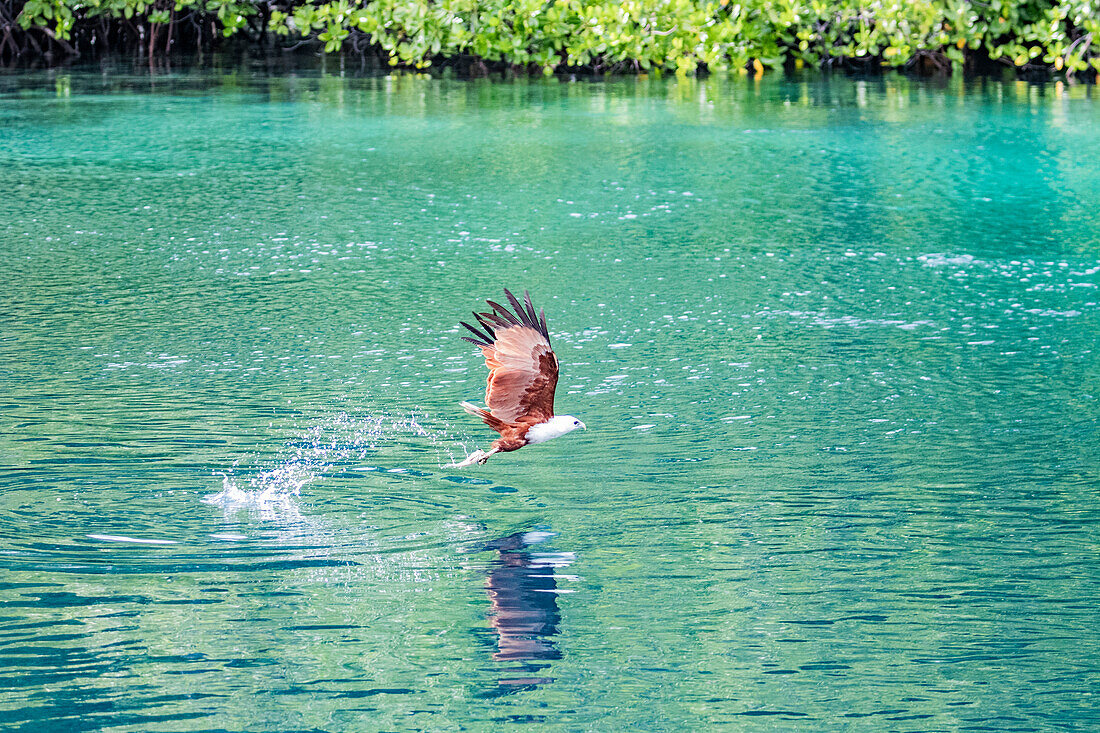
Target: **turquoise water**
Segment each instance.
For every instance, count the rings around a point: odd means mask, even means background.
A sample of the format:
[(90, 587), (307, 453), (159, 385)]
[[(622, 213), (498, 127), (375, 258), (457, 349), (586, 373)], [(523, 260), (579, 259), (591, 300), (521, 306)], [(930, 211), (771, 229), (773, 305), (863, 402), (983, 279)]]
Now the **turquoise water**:
[[(538, 730), (1095, 730), (1100, 724), (1100, 435), (1100, 105), (1094, 88), (989, 81), (827, 78), (498, 82), (239, 71), (153, 75), (67, 71), (0, 75), (0, 678), (0, 727), (7, 730), (212, 731)], [(444, 466), (494, 437), (460, 411), (459, 400), (483, 400), (484, 368), (456, 324), (504, 286), (528, 290), (546, 313), (563, 372), (556, 407), (585, 421), (589, 429), (460, 472)]]

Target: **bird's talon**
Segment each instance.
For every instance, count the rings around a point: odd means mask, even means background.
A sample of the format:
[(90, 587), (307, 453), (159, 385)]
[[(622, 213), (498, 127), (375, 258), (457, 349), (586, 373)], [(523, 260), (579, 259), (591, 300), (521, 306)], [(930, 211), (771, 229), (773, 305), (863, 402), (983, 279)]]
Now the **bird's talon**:
[(479, 449), (476, 450), (461, 461), (453, 462), (445, 467), (450, 468), (464, 468), (473, 465), (475, 462), (480, 463), (484, 463), (484, 451)]

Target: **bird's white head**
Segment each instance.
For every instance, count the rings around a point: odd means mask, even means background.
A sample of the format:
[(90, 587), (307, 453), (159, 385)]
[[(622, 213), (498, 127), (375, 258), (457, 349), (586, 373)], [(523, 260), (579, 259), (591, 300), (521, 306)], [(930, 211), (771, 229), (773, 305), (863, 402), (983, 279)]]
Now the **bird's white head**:
[(527, 442), (531, 444), (541, 443), (566, 434), (579, 428), (586, 429), (585, 423), (570, 415), (557, 415), (544, 422), (533, 426), (528, 431), (526, 435)]

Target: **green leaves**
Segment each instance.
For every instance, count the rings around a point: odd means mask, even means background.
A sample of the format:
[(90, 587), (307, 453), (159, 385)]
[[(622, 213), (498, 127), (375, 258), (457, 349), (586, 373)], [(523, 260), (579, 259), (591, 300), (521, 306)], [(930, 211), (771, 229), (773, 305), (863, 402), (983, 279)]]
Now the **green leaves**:
[[(1044, 66), (1067, 74), (1100, 69), (1100, 4), (1095, 0), (989, 0), (985, 4), (964, 0), (718, 0), (333, 0), (295, 4), (296, 0), (280, 0), (270, 13), (268, 29), (281, 36), (316, 39), (328, 53), (339, 52), (353, 32), (366, 33), (373, 44), (387, 54), (391, 64), (423, 68), (437, 59), (465, 56), (552, 72), (564, 66), (593, 70), (634, 69), (693, 74), (702, 67), (757, 73), (787, 65), (820, 64), (836, 58), (865, 59), (888, 66), (904, 66), (920, 59), (933, 59), (938, 67), (960, 66), (974, 53), (1025, 67)], [(248, 30), (248, 17), (258, 12), (259, 3), (234, 0), (27, 0), (18, 19), (21, 28), (50, 27), (59, 39), (68, 39), (74, 24), (99, 15), (155, 24), (174, 23), (169, 8), (177, 14), (195, 13), (214, 19), (225, 37)]]

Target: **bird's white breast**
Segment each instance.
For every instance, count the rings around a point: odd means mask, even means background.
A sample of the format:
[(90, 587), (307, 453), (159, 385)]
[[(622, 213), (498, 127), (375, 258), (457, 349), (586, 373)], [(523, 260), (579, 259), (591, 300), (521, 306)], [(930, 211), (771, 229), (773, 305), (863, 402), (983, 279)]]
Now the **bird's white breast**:
[(568, 427), (557, 422), (557, 416), (545, 422), (539, 423), (529, 428), (525, 436), (528, 444), (535, 444), (542, 443), (563, 435), (569, 432), (573, 429), (572, 422), (568, 420)]

